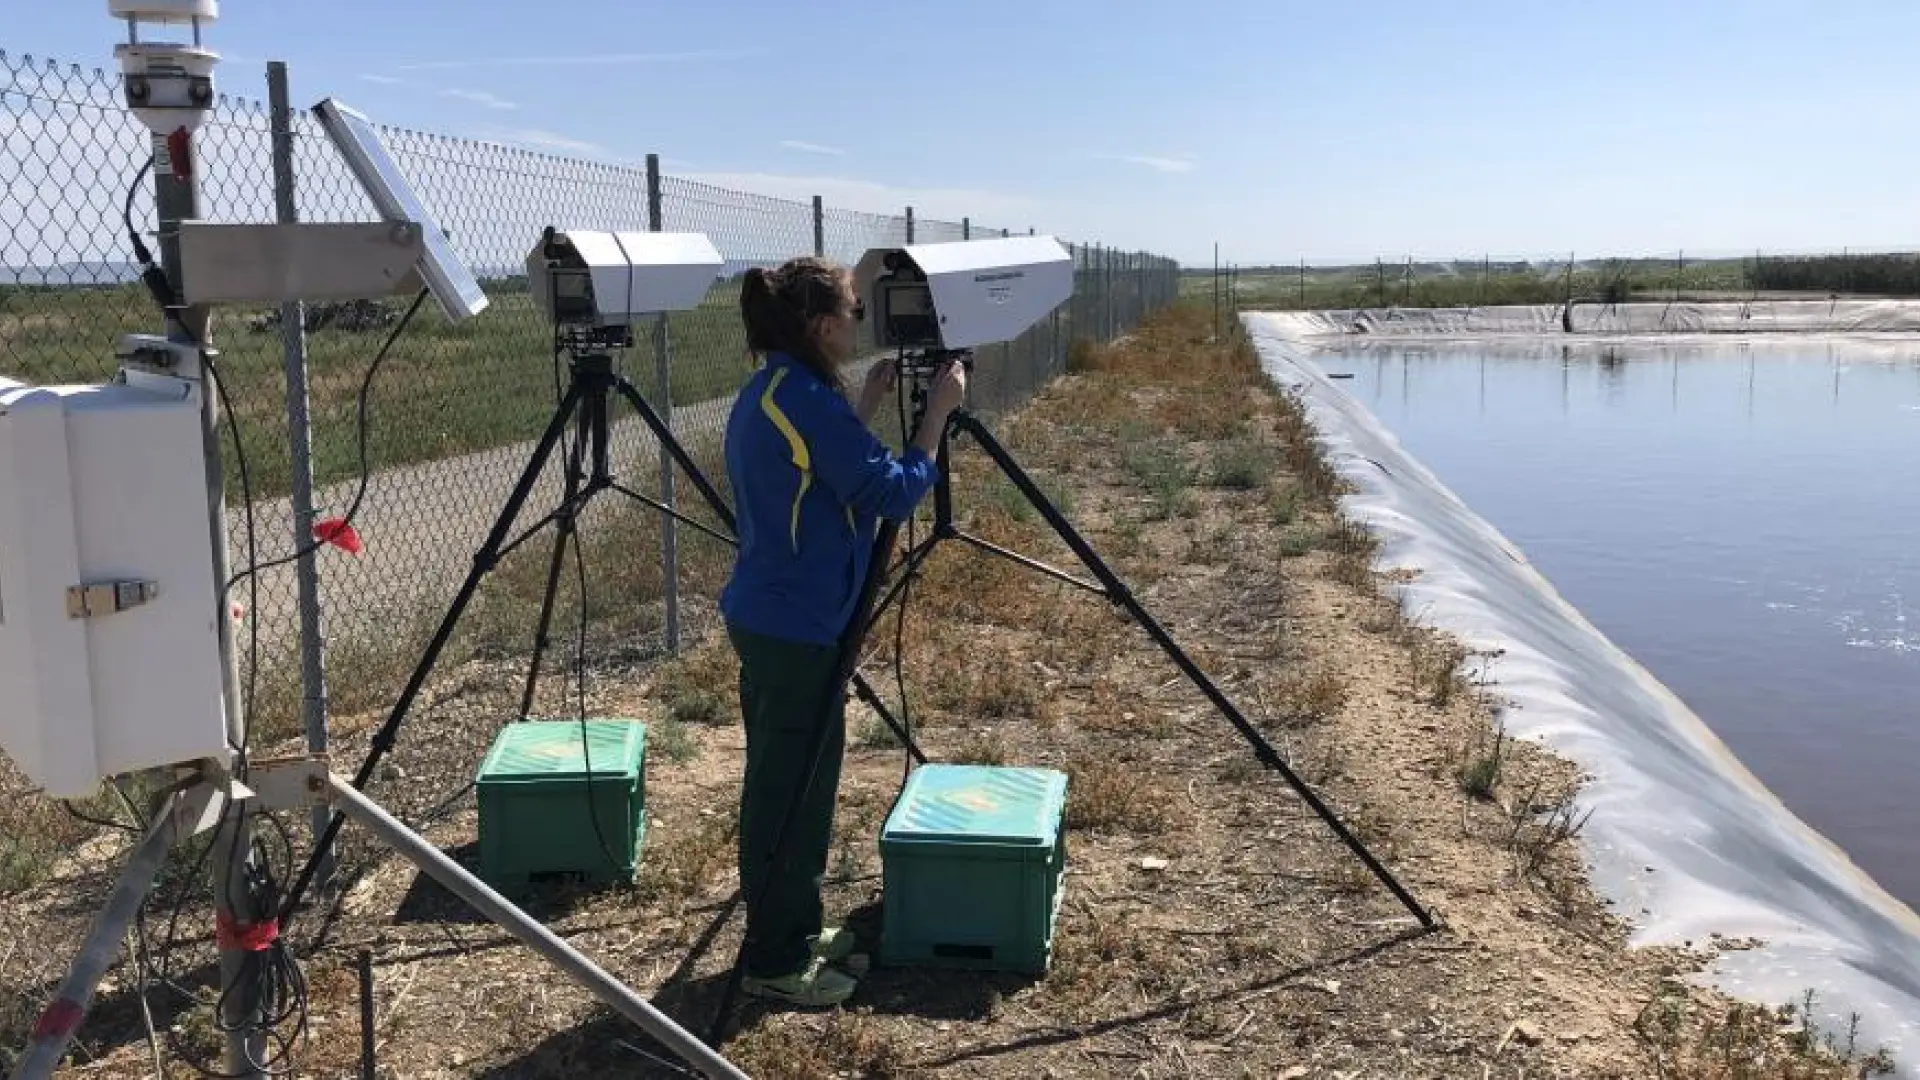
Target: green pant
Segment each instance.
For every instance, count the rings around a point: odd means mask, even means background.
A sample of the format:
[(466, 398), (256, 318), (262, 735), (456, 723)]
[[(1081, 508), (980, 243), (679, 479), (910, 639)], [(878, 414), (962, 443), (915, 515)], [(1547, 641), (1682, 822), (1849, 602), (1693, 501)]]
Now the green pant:
[[(729, 625), (728, 632), (741, 661), (740, 687), (747, 748), (740, 812), (738, 864), (747, 911), (746, 975), (773, 978), (800, 971), (809, 962), (810, 940), (822, 930), (821, 884), (826, 870), (845, 739), (845, 693), (835, 683), (838, 649), (759, 635)], [(807, 783), (815, 733), (824, 722), (827, 734), (810, 791), (791, 822), (785, 820), (799, 789)], [(779, 863), (770, 864), (776, 842), (782, 847)]]

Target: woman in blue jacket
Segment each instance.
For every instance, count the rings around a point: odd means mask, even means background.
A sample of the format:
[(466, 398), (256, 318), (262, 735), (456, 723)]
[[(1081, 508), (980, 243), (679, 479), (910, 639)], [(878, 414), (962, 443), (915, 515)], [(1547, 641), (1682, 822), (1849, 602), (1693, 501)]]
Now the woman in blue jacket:
[[(721, 595), (720, 610), (741, 663), (740, 689), (746, 740), (738, 855), (743, 894), (748, 900), (744, 992), (803, 1006), (830, 1006), (847, 1000), (856, 980), (832, 965), (852, 954), (853, 937), (843, 929), (823, 927), (820, 888), (827, 864), (844, 741), (845, 687), (835, 687), (839, 647), (866, 575), (880, 516), (904, 521), (937, 480), (933, 455), (951, 412), (965, 401), (965, 371), (951, 364), (933, 381), (923, 421), (906, 451), (897, 457), (867, 426), (897, 379), (892, 361), (878, 361), (867, 374), (855, 404), (845, 392), (840, 369), (853, 358), (864, 313), (846, 269), (811, 256), (746, 274), (741, 298), (748, 348), (765, 361), (745, 383), (731, 411), (725, 441), (725, 465), (734, 496), (740, 545), (734, 570)], [(813, 732), (824, 722), (828, 736), (810, 794), (788, 829), (780, 866), (769, 863), (783, 818), (808, 773)]]

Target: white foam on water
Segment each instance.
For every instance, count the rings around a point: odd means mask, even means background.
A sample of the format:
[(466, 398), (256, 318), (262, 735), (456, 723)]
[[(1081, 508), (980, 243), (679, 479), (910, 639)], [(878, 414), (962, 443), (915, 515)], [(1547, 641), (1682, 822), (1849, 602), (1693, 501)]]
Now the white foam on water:
[[(1582, 814), (1592, 811), (1581, 837), (1597, 890), (1632, 927), (1635, 944), (1709, 944), (1712, 935), (1762, 941), (1758, 948), (1723, 953), (1704, 974), (1707, 981), (1746, 1001), (1779, 1006), (1815, 990), (1817, 1020), (1844, 1039), (1850, 1014), (1859, 1013), (1862, 1053), (1883, 1045), (1897, 1057), (1901, 1076), (1920, 1077), (1920, 919), (1784, 807), (1678, 698), (1567, 603), (1517, 549), (1410, 455), (1371, 413), (1314, 363), (1314, 352), (1381, 330), (1379, 313), (1273, 313), (1242, 316), (1270, 378), (1299, 396), (1319, 434), (1329, 463), (1357, 489), (1343, 501), (1344, 511), (1380, 538), (1379, 566), (1418, 570), (1402, 594), (1403, 607), (1476, 650), (1505, 650), (1492, 679), (1509, 705), (1502, 715), (1512, 735), (1540, 740), (1590, 775), (1578, 798)], [(1397, 331), (1465, 338), (1481, 333), (1557, 333), (1554, 308), (1498, 310), (1403, 313)], [(1919, 308), (1849, 308), (1837, 331), (1920, 327)], [(1657, 331), (1656, 318), (1643, 311), (1617, 317), (1625, 333)], [(1713, 324), (1709, 316), (1683, 310), (1675, 328), (1697, 334)]]

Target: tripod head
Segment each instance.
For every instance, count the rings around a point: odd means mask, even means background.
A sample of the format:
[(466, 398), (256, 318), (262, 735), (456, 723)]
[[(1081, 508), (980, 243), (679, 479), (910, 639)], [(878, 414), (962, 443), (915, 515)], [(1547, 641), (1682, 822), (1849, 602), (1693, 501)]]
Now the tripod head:
[(895, 362), (901, 386), (908, 390), (913, 406), (912, 426), (916, 428), (924, 417), (928, 401), (928, 393), (932, 382), (948, 362), (958, 362), (968, 374), (973, 370), (974, 358), (972, 349), (932, 349), (910, 350), (903, 348), (898, 353)]

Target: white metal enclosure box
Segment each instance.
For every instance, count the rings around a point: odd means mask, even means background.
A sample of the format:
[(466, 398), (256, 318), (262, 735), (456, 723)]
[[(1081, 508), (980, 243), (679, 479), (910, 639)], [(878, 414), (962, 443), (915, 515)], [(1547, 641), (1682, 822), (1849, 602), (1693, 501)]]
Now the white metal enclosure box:
[[(0, 748), (50, 797), (80, 797), (96, 792), (103, 777), (209, 757), (226, 760), (227, 742), (217, 619), (223, 617), (213, 574), (208, 498), (198, 391), (180, 380), (154, 380), (155, 386), (32, 386), (0, 377)], [(83, 587), (127, 583), (117, 603), (111, 589), (82, 592)], [(155, 590), (141, 600), (139, 582)]]

